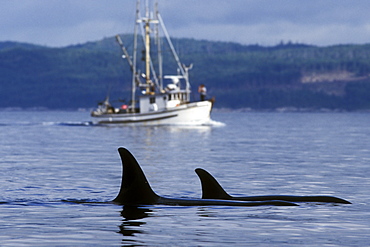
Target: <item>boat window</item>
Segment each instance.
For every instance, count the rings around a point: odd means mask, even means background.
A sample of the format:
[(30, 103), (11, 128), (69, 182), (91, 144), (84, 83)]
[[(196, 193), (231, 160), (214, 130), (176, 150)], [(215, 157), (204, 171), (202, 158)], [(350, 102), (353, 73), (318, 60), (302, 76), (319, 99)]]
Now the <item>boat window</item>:
[(150, 97), (150, 104), (152, 104), (156, 102), (155, 97)]

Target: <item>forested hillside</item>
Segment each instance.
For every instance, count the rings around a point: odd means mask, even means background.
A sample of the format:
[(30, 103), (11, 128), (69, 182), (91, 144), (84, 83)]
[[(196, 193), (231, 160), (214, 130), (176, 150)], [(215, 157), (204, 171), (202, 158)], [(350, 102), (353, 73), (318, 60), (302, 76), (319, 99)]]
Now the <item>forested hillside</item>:
[[(341, 45), (322, 47), (288, 43), (270, 47), (255, 45), (244, 46), (240, 44), (187, 39), (174, 39), (173, 42), (183, 63), (187, 65), (192, 63), (195, 67), (189, 72), (195, 98), (197, 86), (202, 83), (207, 86), (209, 97), (216, 96), (215, 107), (265, 109), (274, 109), (288, 107), (311, 109), (333, 109), (356, 110), (370, 109), (370, 44), (362, 45)], [(13, 107), (45, 107), (55, 109), (92, 108), (109, 94), (112, 100), (127, 99), (132, 77), (127, 63), (121, 56), (121, 50), (113, 37), (94, 42), (61, 48), (52, 48), (12, 42), (0, 42), (0, 108)], [(132, 47), (132, 35), (123, 35), (122, 38), (130, 53)], [(169, 55), (169, 49), (164, 48), (164, 62), (173, 62)], [(174, 64), (165, 66), (164, 71), (173, 74)]]

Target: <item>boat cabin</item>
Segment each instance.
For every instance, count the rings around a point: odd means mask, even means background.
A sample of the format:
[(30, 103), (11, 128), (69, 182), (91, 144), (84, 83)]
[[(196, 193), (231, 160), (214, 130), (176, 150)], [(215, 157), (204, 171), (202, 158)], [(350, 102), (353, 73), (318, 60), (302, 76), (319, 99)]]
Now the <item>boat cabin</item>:
[(190, 102), (189, 101), (189, 93), (185, 90), (175, 90), (177, 91), (173, 91), (157, 94), (152, 95), (148, 94), (140, 96), (139, 103), (140, 101), (140, 113), (146, 113), (160, 111), (168, 110), (172, 108), (174, 108), (182, 104)]

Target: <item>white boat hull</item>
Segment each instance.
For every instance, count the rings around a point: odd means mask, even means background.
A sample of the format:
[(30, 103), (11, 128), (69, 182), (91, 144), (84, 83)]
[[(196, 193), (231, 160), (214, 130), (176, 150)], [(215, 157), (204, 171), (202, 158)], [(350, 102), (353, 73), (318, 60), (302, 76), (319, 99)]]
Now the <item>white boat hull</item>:
[(96, 124), (103, 124), (132, 125), (142, 125), (146, 126), (155, 125), (204, 125), (210, 123), (210, 115), (212, 107), (212, 102), (208, 101), (203, 101), (199, 102), (195, 102), (181, 105), (162, 111), (154, 111), (146, 113), (127, 113), (107, 114), (103, 114), (99, 116), (94, 116), (97, 120)]

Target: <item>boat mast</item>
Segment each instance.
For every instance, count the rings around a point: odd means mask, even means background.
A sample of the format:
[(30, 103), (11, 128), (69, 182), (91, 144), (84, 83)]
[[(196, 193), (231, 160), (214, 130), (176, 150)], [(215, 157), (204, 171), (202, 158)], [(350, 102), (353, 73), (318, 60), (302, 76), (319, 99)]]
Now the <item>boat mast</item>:
[(150, 26), (149, 11), (148, 0), (146, 2), (146, 12), (144, 20), (145, 24), (145, 64), (146, 74), (145, 72), (146, 78), (146, 94), (149, 94), (151, 90), (150, 87), (151, 82), (150, 77)]
[[(158, 74), (159, 80), (159, 87), (161, 92), (163, 89), (163, 65), (161, 41), (159, 30), (159, 21), (156, 25), (156, 40), (157, 44), (158, 60), (158, 70), (159, 76)], [(155, 7), (156, 20), (158, 20), (158, 13), (159, 15), (158, 7), (158, 3), (156, 0)]]
[[(150, 33), (151, 35), (151, 30), (150, 26), (153, 22), (153, 24), (158, 24), (158, 20), (152, 18), (151, 16), (153, 15), (149, 10), (149, 5), (148, 0), (146, 2), (145, 17), (140, 17), (140, 14), (138, 17), (136, 23), (143, 23), (143, 25), (140, 25), (140, 28), (143, 40), (145, 51), (145, 58), (144, 56), (145, 64), (145, 74), (143, 74), (144, 80), (145, 78), (145, 83), (143, 84), (139, 84), (144, 87), (145, 87), (145, 94), (150, 94), (154, 92), (154, 83), (157, 85), (158, 89), (160, 87), (158, 84), (158, 80), (152, 63), (150, 54), (151, 38)], [(153, 74), (153, 78), (154, 82), (151, 80), (151, 73)]]
[[(137, 74), (132, 83), (136, 82), (141, 87), (145, 88), (144, 94), (153, 94), (155, 90), (155, 84), (159, 91), (163, 91), (163, 62), (162, 55), (161, 42), (159, 30), (159, 25), (164, 33), (171, 50), (173, 57), (174, 57), (181, 75), (185, 81), (186, 85), (187, 96), (189, 99), (190, 93), (190, 86), (188, 74), (188, 70), (193, 66), (186, 67), (182, 65), (173, 45), (166, 28), (160, 15), (158, 9), (158, 2), (156, 1), (154, 5), (154, 13), (150, 11), (149, 4), (149, 0), (145, 0), (145, 15), (143, 18), (140, 14), (140, 2), (141, 1), (137, 0), (137, 12), (135, 29), (134, 52), (134, 58), (133, 64), (136, 69), (137, 37), (137, 26), (139, 25), (142, 36), (145, 51), (144, 52), (145, 71), (142, 75), (145, 81), (145, 82), (141, 84)], [(151, 51), (151, 31), (156, 33), (155, 41), (157, 42), (158, 61), (158, 65), (159, 79), (157, 76), (151, 58), (150, 49)], [(155, 29), (151, 29), (151, 24), (155, 24)], [(133, 93), (134, 91), (134, 87), (136, 91), (133, 83)], [(151, 78), (151, 74), (153, 75), (153, 79)]]
[(139, 22), (139, 17), (140, 1), (138, 0), (137, 3), (136, 17), (136, 21), (134, 29), (134, 40), (133, 55), (133, 59), (132, 64), (133, 62), (132, 73), (132, 83), (131, 102), (131, 109), (134, 113), (135, 111), (135, 107), (136, 101), (135, 103), (136, 85), (137, 81), (139, 82), (137, 79), (136, 65), (137, 57), (137, 29)]

